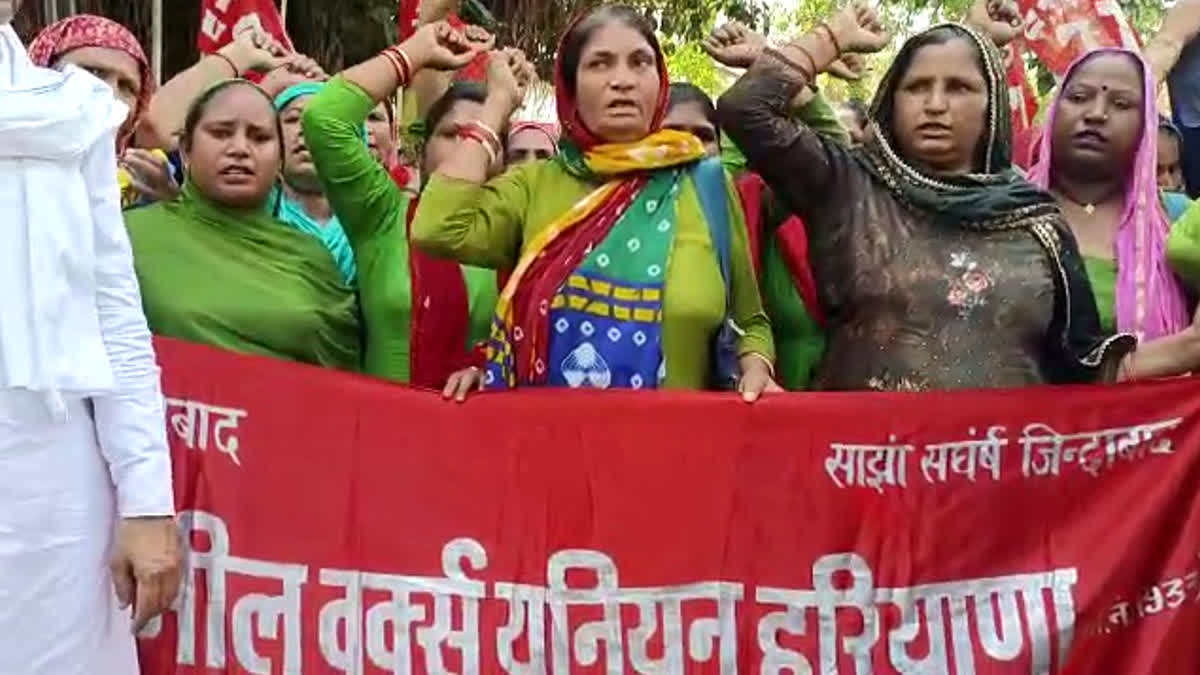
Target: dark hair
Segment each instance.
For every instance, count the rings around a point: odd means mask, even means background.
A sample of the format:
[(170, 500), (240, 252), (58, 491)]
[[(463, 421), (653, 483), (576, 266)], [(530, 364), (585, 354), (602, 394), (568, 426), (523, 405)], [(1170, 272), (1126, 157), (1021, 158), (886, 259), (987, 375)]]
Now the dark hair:
[(428, 110), (425, 120), (425, 132), (427, 137), (431, 137), (442, 120), (459, 101), (468, 101), (483, 104), (486, 100), (487, 93), (486, 86), (478, 82), (466, 81), (455, 81), (448, 89)]
[(694, 84), (683, 82), (670, 84), (669, 91), (669, 109), (681, 104), (692, 103), (699, 105), (704, 112), (705, 118), (715, 127), (719, 130), (719, 124), (715, 106), (711, 98), (702, 90)]
[(612, 22), (619, 22), (638, 32), (651, 46), (657, 59), (662, 59), (662, 50), (655, 32), (654, 26), (646, 15), (631, 6), (620, 4), (605, 4), (592, 9), (570, 29), (563, 39), (561, 66), (564, 83), (570, 96), (574, 97), (576, 89), (578, 69), (583, 50), (596, 31)]
[[(222, 92), (234, 86), (245, 86), (261, 94), (272, 111), (276, 125), (277, 136), (282, 139), (282, 127), (272, 99), (267, 93), (254, 83), (243, 79), (230, 79), (215, 84), (206, 90), (192, 102), (185, 119), (183, 133), (179, 140), (180, 146), (186, 151), (190, 151), (194, 138), (195, 131), (212, 101)], [(282, 140), (280, 146), (280, 154), (283, 155)]]

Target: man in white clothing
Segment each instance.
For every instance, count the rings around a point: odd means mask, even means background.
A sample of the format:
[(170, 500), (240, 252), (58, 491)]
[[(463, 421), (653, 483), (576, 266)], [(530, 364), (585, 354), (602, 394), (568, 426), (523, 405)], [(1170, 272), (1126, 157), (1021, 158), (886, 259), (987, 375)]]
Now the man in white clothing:
[(179, 589), (181, 559), (159, 377), (120, 210), (116, 175), (115, 136), (127, 112), (104, 83), (71, 65), (59, 72), (33, 66), (9, 22), (21, 0), (0, 0), (0, 455), (0, 675), (137, 675), (134, 632), (170, 605)]

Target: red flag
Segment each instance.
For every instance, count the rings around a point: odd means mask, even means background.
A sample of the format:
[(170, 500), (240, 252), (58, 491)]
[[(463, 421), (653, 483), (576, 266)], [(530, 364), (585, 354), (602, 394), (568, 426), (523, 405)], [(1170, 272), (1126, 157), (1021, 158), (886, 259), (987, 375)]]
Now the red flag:
[(1031, 140), (1034, 134), (1034, 120), (1038, 111), (1038, 103), (1036, 95), (1028, 79), (1024, 61), (1025, 43), (1021, 40), (1017, 40), (1004, 51), (1007, 64), (1007, 80), (1014, 142), (1013, 153), (1014, 162), (1023, 168), (1031, 167)]
[(239, 35), (248, 30), (256, 29), (269, 33), (291, 52), (293, 47), (279, 12), (273, 0), (202, 0), (201, 9), (201, 27), (197, 42), (197, 47), (201, 53), (212, 53), (231, 42)]
[(416, 31), (419, 21), (419, 10), (420, 0), (400, 0), (397, 12), (397, 43), (402, 42), (412, 36)]
[(1061, 76), (1075, 59), (1094, 48), (1103, 47), (1124, 47), (1137, 50), (1140, 46), (1140, 38), (1117, 3), (1111, 0), (1020, 0), (1019, 4), (1025, 24), (1024, 37), (1031, 49), (1055, 75)]

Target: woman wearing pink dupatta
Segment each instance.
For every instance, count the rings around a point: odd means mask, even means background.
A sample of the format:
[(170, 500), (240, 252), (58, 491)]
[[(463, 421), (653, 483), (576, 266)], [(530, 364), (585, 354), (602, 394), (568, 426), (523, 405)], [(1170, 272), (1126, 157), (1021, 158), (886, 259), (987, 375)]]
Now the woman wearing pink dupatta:
[(1156, 182), (1157, 111), (1151, 70), (1139, 54), (1125, 49), (1099, 49), (1086, 54), (1071, 66), (1048, 114), (1030, 180), (1055, 196), (1083, 254), (1105, 330), (1134, 334), (1143, 342), (1136, 353), (1123, 361), (1121, 379), (1137, 379), (1181, 374), (1200, 368), (1200, 328), (1193, 324), (1184, 289), (1170, 268), (1165, 252), (1170, 226)]

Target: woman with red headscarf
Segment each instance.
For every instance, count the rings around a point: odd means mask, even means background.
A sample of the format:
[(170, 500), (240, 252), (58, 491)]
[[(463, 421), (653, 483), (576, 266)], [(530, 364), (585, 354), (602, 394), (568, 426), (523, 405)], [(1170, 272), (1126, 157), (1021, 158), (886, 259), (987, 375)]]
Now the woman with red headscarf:
[(145, 119), (155, 90), (155, 82), (146, 56), (136, 37), (122, 25), (104, 17), (84, 14), (69, 17), (44, 28), (29, 46), (29, 55), (35, 65), (56, 69), (68, 63), (88, 71), (110, 86), (119, 101), (128, 107), (128, 115), (117, 136), (117, 153), (123, 169), (119, 174), (123, 207), (131, 206), (143, 195), (157, 199), (171, 198), (177, 191), (165, 154), (131, 148), (134, 138)]
[(690, 134), (662, 129), (670, 88), (661, 48), (647, 19), (634, 8), (604, 4), (584, 14), (567, 31), (558, 50), (555, 86), (564, 138), (555, 159), (528, 163), (486, 182), (488, 165), (502, 152), (498, 132), (522, 101), (523, 91), (502, 55), (494, 55), (489, 69), (488, 96), (477, 122), (463, 125), (459, 134), (469, 142), (430, 178), (412, 226), (414, 240), (427, 251), (472, 265), (514, 270), (498, 302), (481, 381), (492, 390), (534, 385), (571, 387), (649, 389), (660, 387), (699, 389), (737, 385), (748, 402), (776, 386), (773, 380), (774, 347), (752, 268), (741, 209), (733, 185), (716, 160), (704, 161), (704, 145)]
[(36, 36), (28, 50), (32, 62), (38, 66), (56, 68), (65, 63), (70, 63), (90, 72), (110, 86), (118, 99), (129, 108), (128, 116), (118, 135), (118, 152), (124, 151), (131, 143), (133, 136), (154, 92), (155, 84), (145, 53), (134, 35), (122, 25), (104, 17), (83, 14), (69, 17), (49, 26)]

